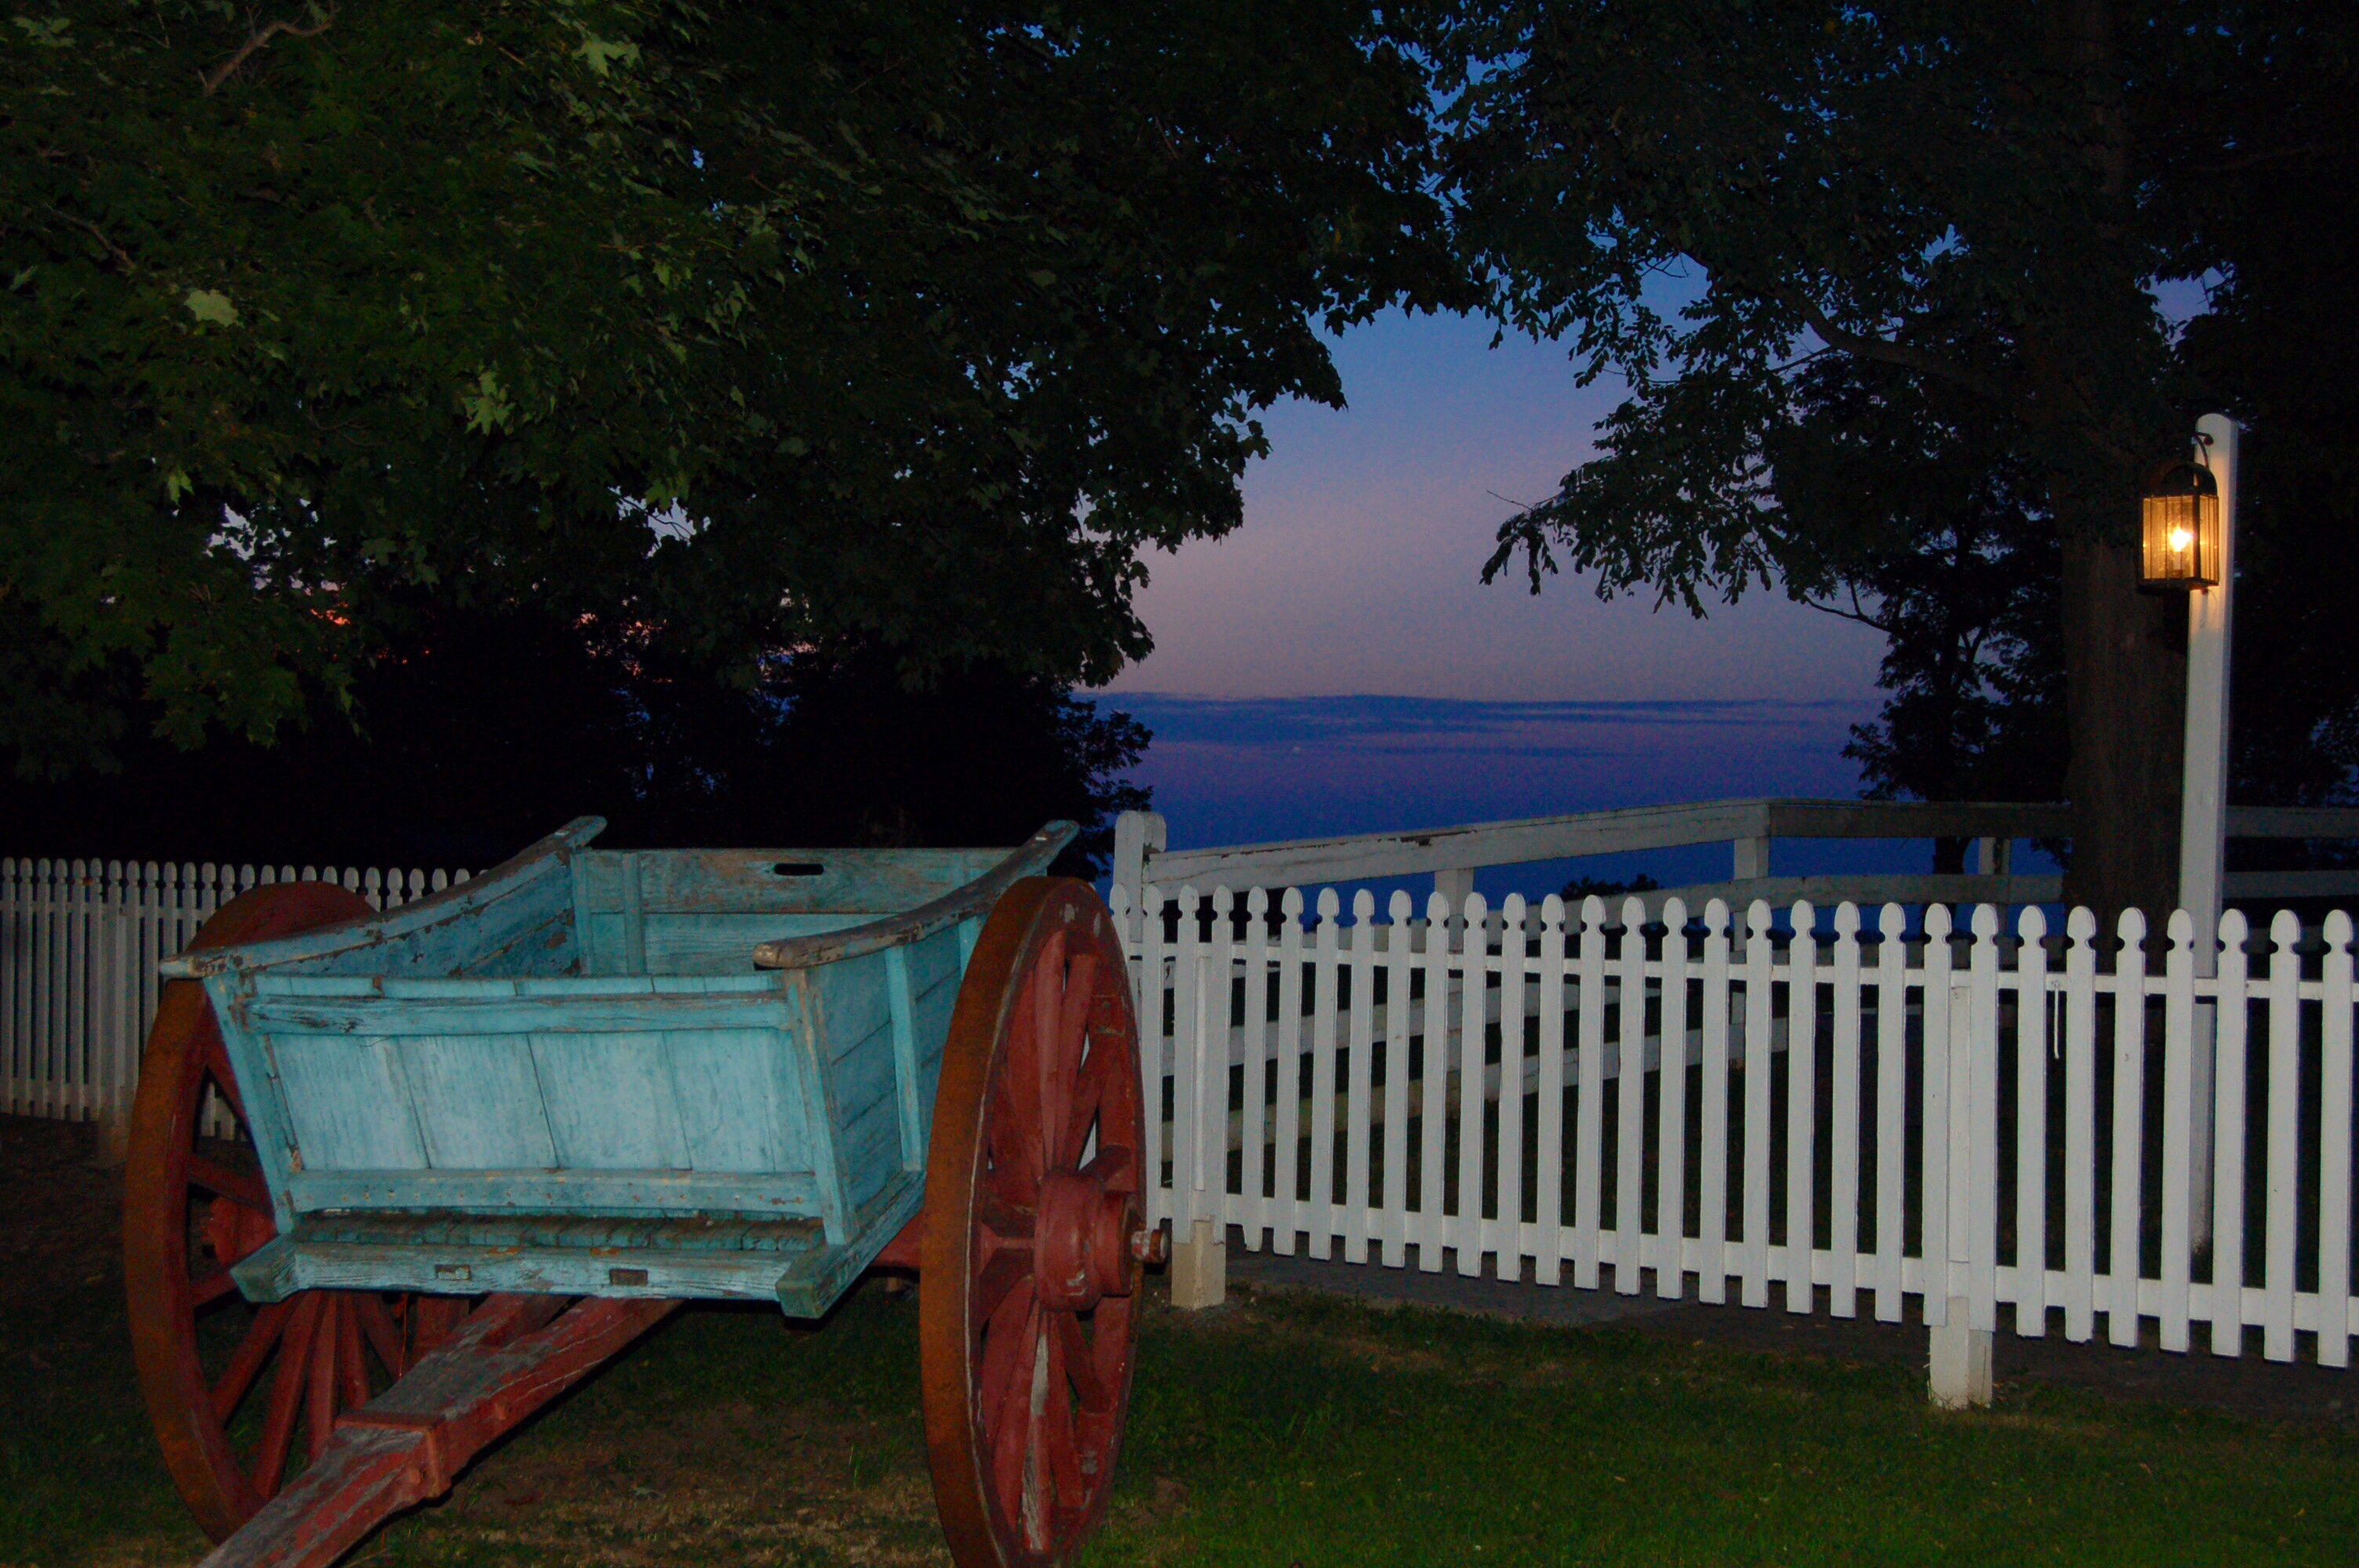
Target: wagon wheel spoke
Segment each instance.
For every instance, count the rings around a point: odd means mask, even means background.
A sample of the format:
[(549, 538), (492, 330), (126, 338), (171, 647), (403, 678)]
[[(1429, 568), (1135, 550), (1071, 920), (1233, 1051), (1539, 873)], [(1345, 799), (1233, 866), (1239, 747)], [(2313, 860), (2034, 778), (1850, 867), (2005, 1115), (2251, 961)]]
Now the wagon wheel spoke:
[(983, 1266), (973, 1287), (973, 1313), (986, 1320), (995, 1318), (1003, 1303), (1020, 1288), (1025, 1290), (1028, 1301), (1031, 1280), (1031, 1261), (1028, 1255), (1017, 1253), (999, 1253)]
[(243, 1124), (245, 1119), (245, 1109), (228, 1059), (226, 1046), (216, 1029), (209, 1024), (202, 1061), (216, 1087), (237, 1119)]
[(1039, 1379), (1038, 1354), (1043, 1346), (1036, 1328), (1038, 1314), (1035, 1307), (1023, 1313), (1017, 1331), (1008, 1336), (1010, 1344), (996, 1386), (986, 1383), (982, 1406), (993, 1426), (992, 1480), (996, 1498), (1006, 1511), (1020, 1521), (1024, 1517), (1027, 1494), (1037, 1476), (1028, 1463), (1032, 1455), (1032, 1436), (1037, 1419), (1033, 1392)]
[(1023, 1280), (992, 1309), (987, 1327), (979, 1381), (978, 1401), (985, 1410), (1000, 1410), (1016, 1378), (1024, 1328), (1032, 1317), (1033, 1299), (1029, 1280)]
[(291, 1313), (290, 1303), (281, 1302), (266, 1304), (256, 1314), (220, 1379), (212, 1388), (208, 1396), (215, 1421), (226, 1424), (281, 1337)]
[(266, 1213), (271, 1208), (267, 1193), (259, 1176), (236, 1172), (202, 1154), (191, 1154), (188, 1164), (189, 1183), (251, 1210)]
[(1056, 1324), (1066, 1373), (1079, 1404), (1085, 1411), (1099, 1412), (1109, 1408), (1112, 1393), (1096, 1363), (1096, 1353), (1082, 1327), (1077, 1314), (1058, 1314)]
[(1066, 1060), (1063, 1022), (1069, 978), (1065, 932), (1051, 932), (1029, 971), (1031, 979), (1029, 1019), (1034, 1044), (1032, 1068), (1038, 1082), (1038, 1116), (1035, 1132), (1042, 1171), (1055, 1168), (1061, 1145), (1071, 1087), (1070, 1067)]
[(1088, 1056), (1082, 1064), (1076, 1079), (1071, 1115), (1060, 1156), (1060, 1164), (1079, 1165), (1087, 1149), (1088, 1141), (1100, 1118), (1111, 1082), (1122, 1073), (1125, 1065), (1117, 1059), (1119, 1049), (1093, 1040)]
[(345, 1296), (341, 1303), (340, 1333), (337, 1346), (337, 1363), (340, 1379), (339, 1395), (342, 1409), (352, 1410), (365, 1404), (371, 1396), (359, 1314), (360, 1297)]
[(195, 1278), (190, 1281), (190, 1297), (193, 1306), (201, 1309), (226, 1297), (235, 1291), (235, 1281), (229, 1267), (224, 1264)]
[(256, 1492), (266, 1497), (276, 1492), (292, 1446), (322, 1303), (320, 1295), (310, 1292), (298, 1304), (296, 1318), (282, 1342), (265, 1414), (261, 1442), (256, 1451), (252, 1483)]
[[(403, 1352), (402, 1328), (394, 1321), (384, 1298), (370, 1292), (356, 1297), (353, 1303), (358, 1325), (381, 1365), (389, 1375), (397, 1378), (407, 1370), (408, 1358)], [(355, 1403), (366, 1402), (364, 1398)]]
[(1081, 1470), (1064, 1337), (1060, 1323), (1070, 1322), (1071, 1314), (1053, 1312), (1047, 1314), (1049, 1332), (1044, 1336), (1047, 1368), (1037, 1440), (1044, 1461), (1041, 1466), (1053, 1484), (1054, 1496), (1067, 1512), (1084, 1507), (1088, 1498)]
[(334, 1417), (340, 1381), (340, 1361), (346, 1315), (342, 1296), (330, 1293), (325, 1300), (314, 1336), (313, 1355), (305, 1378), (305, 1416), (307, 1462), (316, 1463), (326, 1445)]

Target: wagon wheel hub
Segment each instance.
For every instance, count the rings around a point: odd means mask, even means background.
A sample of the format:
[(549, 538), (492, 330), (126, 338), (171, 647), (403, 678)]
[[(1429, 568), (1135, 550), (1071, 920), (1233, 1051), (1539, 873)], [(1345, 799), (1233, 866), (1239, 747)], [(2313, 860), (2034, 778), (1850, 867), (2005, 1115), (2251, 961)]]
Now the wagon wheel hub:
[(1109, 1190), (1104, 1171), (1127, 1164), (1126, 1159), (1092, 1161), (1089, 1168), (1052, 1172), (1043, 1179), (1038, 1213), (1037, 1282), (1041, 1304), (1054, 1311), (1087, 1312), (1105, 1296), (1125, 1297), (1136, 1292), (1140, 1264), (1154, 1258), (1161, 1233), (1148, 1231), (1135, 1195)]

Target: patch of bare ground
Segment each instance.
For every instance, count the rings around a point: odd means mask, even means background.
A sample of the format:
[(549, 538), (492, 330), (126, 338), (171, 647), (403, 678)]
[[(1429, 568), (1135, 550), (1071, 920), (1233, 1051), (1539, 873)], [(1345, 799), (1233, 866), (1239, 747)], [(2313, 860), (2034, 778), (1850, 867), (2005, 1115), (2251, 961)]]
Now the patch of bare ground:
[(873, 1421), (826, 1419), (737, 1402), (712, 1409), (676, 1410), (640, 1424), (603, 1420), (586, 1433), (555, 1422), (481, 1464), (444, 1505), (418, 1517), (404, 1531), (402, 1556), (525, 1559), (638, 1568), (657, 1564), (826, 1563), (888, 1565), (946, 1564), (928, 1478), (892, 1434)]
[(121, 1196), (119, 1170), (101, 1168), (96, 1162), (100, 1146), (95, 1125), (14, 1117), (0, 1118), (0, 1310), (40, 1306), (77, 1289), (114, 1285), (120, 1278), (119, 1218)]

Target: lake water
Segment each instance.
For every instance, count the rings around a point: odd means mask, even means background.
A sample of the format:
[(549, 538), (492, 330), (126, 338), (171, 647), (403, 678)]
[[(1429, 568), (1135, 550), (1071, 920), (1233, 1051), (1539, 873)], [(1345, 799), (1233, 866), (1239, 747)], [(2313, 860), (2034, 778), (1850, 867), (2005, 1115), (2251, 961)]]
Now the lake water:
[[(1129, 692), (1099, 696), (1100, 708), (1131, 712), (1156, 733), (1136, 779), (1152, 786), (1175, 849), (1449, 826), (1614, 807), (1756, 796), (1856, 798), (1858, 766), (1842, 754), (1853, 726), (1874, 717), (1879, 698), (1814, 701), (1474, 701), (1372, 696), (1234, 699)], [(1551, 892), (1573, 873), (1622, 880), (1642, 871), (1665, 885), (1723, 880), (1731, 873), (1729, 849), (1712, 846), (1485, 871), (1477, 880), (1486, 895)], [(1777, 874), (1931, 869), (1930, 842), (1779, 841), (1772, 869)]]

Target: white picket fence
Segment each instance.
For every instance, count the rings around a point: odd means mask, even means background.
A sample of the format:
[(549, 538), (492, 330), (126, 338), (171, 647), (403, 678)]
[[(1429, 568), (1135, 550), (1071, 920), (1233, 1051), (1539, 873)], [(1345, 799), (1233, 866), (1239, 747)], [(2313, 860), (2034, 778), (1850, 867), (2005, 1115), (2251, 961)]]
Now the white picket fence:
[[(1363, 892), (1345, 923), (1337, 893), (1246, 893), (1147, 891), (1147, 919), (1122, 886), (1114, 891), (1141, 1000), (1144, 1069), (1163, 1095), (1148, 1132), (1154, 1218), (1240, 1227), (1250, 1245), (1386, 1266), (1477, 1272), (1635, 1292), (1767, 1305), (1897, 1321), (1913, 1294), (1925, 1322), (1994, 1330), (2006, 1305), (2016, 1332), (2135, 1344), (2148, 1322), (2165, 1348), (2186, 1350), (2203, 1324), (2213, 1352), (2291, 1359), (2305, 1339), (2321, 1363), (2345, 1366), (2359, 1312), (2353, 1290), (2354, 924), (2338, 912), (2308, 944), (2288, 913), (2256, 943), (2239, 912), (2223, 917), (2214, 979), (2180, 913), (2154, 963), (2139, 914), (2122, 917), (2119, 952), (2101, 951), (2093, 917), (2075, 911), (2060, 937), (2029, 907), (2009, 938), (1987, 904), (1960, 931), (1938, 904), (1913, 928), (1897, 904), (1875, 914), (1754, 903), (1739, 929), (1716, 898), (1693, 925), (1677, 899), (1649, 934), (1643, 905), (1503, 903), (1393, 894), (1386, 923)], [(324, 876), (386, 907), (450, 884), (444, 872), (0, 860), (0, 1106), (16, 1114), (99, 1120), (125, 1116), (158, 984), (153, 968), (230, 896), (261, 883)], [(2207, 1153), (2194, 1107), (2218, 1108)]]
[[(2248, 955), (2245, 915), (2226, 914), (2212, 979), (2183, 912), (2169, 918), (2168, 952), (2148, 956), (2142, 914), (2122, 916), (2118, 957), (2100, 950), (2094, 917), (2076, 910), (2057, 936), (2038, 907), (2025, 908), (2010, 938), (1988, 904), (1958, 930), (1938, 904), (1911, 930), (1904, 909), (1751, 905), (1739, 929), (1716, 898), (1693, 924), (1675, 899), (1652, 935), (1635, 899), (1612, 925), (1603, 903), (1429, 898), (1421, 922), (1399, 892), (1382, 924), (1364, 891), (1347, 925), (1330, 889), (1308, 921), (1301, 892), (1166, 895), (1150, 885), (1142, 906), (1114, 890), (1141, 1000), (1144, 1068), (1164, 1099), (1148, 1134), (1152, 1217), (1241, 1228), (1247, 1246), (1385, 1266), (1493, 1273), (1638, 1293), (1650, 1271), (1658, 1296), (1767, 1306), (1777, 1284), (1787, 1311), (1901, 1321), (1908, 1295), (1934, 1326), (1964, 1314), (1972, 1330), (2049, 1334), (2134, 1346), (2149, 1322), (2165, 1349), (2186, 1350), (2203, 1324), (2213, 1352), (2290, 1359), (2306, 1338), (2321, 1364), (2345, 1366), (2359, 1312), (2353, 1292), (2354, 924), (2337, 912), (2310, 943), (2287, 912)], [(2194, 1112), (2216, 1063), (2217, 1132), (2206, 1155)]]
[(219, 904), (257, 885), (294, 880), (327, 880), (359, 892), (377, 908), (397, 905), (466, 878), (467, 872), (240, 865), (0, 859), (0, 1111), (54, 1119), (118, 1122), (127, 1118), (141, 1046), (157, 1006), (158, 960), (180, 950)]

